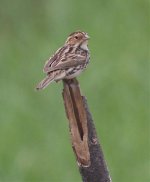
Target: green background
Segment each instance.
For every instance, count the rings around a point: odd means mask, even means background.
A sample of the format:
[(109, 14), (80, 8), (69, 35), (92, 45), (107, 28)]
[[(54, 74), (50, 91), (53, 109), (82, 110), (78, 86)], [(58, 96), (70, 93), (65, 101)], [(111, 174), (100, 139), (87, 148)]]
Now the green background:
[(87, 69), (78, 79), (80, 82), (82, 93), (87, 97), (89, 106), (94, 120), (98, 136), (100, 140), (113, 182), (146, 182), (150, 181), (148, 174), (149, 163), (148, 158), (148, 89), (149, 78), (148, 71), (149, 67), (148, 60), (148, 35), (150, 31), (148, 16), (148, 1), (144, 0), (92, 0), (81, 1), (65, 0), (45, 0), (41, 1), (31, 0), (0, 0), (0, 182), (80, 182), (81, 180), (79, 172), (71, 146), (68, 125), (64, 110), (63, 102), (61, 94), (62, 90), (62, 83), (57, 84), (53, 83), (48, 88), (41, 92), (35, 92), (34, 87), (45, 76), (42, 71), (45, 62), (58, 48), (62, 46), (68, 34), (76, 30), (82, 30), (88, 32), (91, 38), (89, 44), (91, 55), (91, 62)]

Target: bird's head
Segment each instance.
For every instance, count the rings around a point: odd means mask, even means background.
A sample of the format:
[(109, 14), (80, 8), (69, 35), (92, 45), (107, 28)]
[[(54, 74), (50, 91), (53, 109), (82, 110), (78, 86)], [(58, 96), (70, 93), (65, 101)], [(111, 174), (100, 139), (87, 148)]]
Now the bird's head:
[(87, 45), (88, 43), (89, 36), (88, 35), (86, 32), (78, 31), (71, 33), (68, 38), (67, 37), (66, 44), (68, 44), (74, 46)]

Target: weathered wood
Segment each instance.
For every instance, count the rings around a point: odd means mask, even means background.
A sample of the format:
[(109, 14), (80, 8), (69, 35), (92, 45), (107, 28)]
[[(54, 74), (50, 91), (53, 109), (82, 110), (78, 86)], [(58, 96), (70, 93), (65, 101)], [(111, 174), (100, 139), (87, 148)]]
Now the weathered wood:
[(70, 131), (71, 135), (72, 144), (78, 163), (83, 166), (89, 166), (90, 164), (90, 157), (88, 143), (87, 138), (88, 140), (87, 119), (86, 114), (83, 103), (82, 98), (78, 84), (78, 82), (74, 79), (75, 80), (64, 81), (64, 88), (63, 95), (65, 107), (67, 115), (69, 122)]
[(80, 171), (83, 181), (84, 182), (111, 182), (111, 177), (110, 177), (108, 169), (104, 157), (101, 146), (100, 147), (100, 143), (98, 140), (96, 132), (92, 118), (91, 114), (88, 108), (87, 102), (84, 96), (83, 98), (84, 106), (86, 111), (88, 128), (88, 140), (90, 155), (90, 160), (91, 164), (90, 166), (86, 168), (81, 166), (79, 167)]
[(77, 80), (75, 79), (71, 79), (73, 80), (65, 80), (63, 81), (64, 85), (63, 96), (65, 108), (68, 120), (69, 120), (69, 124), (72, 144), (73, 149), (76, 156), (77, 161), (79, 168), (81, 176), (82, 176), (83, 182), (111, 182), (111, 180), (104, 158), (103, 153), (97, 138), (96, 132), (92, 118), (92, 117), (88, 108), (87, 102), (84, 96), (81, 96), (81, 94), (79, 84)]

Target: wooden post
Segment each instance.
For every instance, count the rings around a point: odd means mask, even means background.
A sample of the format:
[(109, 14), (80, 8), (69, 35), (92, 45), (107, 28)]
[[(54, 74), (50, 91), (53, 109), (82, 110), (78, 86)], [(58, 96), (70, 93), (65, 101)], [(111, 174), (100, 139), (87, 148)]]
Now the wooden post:
[(104, 158), (103, 153), (97, 138), (96, 132), (92, 118), (92, 117), (88, 108), (87, 102), (84, 96), (81, 95), (79, 84), (77, 80), (76, 79), (72, 79), (70, 80), (63, 80), (64, 85), (63, 94), (64, 103), (67, 117), (69, 121), (69, 125), (72, 145), (75, 154), (79, 169), (83, 182), (111, 182), (111, 179)]

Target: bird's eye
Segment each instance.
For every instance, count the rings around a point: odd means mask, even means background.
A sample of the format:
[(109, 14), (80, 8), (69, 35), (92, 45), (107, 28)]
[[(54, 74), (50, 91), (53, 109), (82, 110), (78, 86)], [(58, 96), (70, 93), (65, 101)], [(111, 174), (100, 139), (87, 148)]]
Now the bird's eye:
[(75, 39), (78, 39), (78, 36), (75, 36)]

